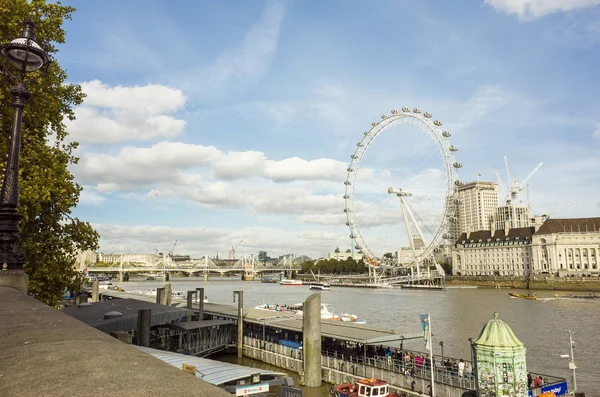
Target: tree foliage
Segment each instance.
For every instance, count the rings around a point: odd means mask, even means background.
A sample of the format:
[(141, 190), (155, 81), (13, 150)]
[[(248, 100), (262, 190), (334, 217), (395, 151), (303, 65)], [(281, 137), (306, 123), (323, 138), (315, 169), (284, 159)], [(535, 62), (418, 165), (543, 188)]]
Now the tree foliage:
[(311, 269), (315, 273), (319, 272), (326, 274), (361, 274), (367, 272), (367, 268), (362, 260), (357, 261), (350, 257), (344, 260), (328, 259), (319, 260), (316, 264), (312, 261), (308, 261), (301, 264), (301, 269), (302, 273), (310, 273)]
[[(89, 223), (72, 216), (72, 209), (77, 205), (82, 188), (75, 181), (68, 167), (78, 161), (75, 152), (79, 143), (69, 141), (63, 119), (74, 119), (73, 107), (83, 103), (84, 95), (79, 86), (65, 83), (67, 79), (66, 73), (56, 62), (52, 62), (46, 72), (36, 72), (27, 77), (31, 98), (24, 110), (20, 173), (20, 202), (18, 210), (24, 217), (20, 224), (21, 248), (26, 257), (25, 270), (30, 276), (29, 291), (39, 299), (51, 305), (56, 305), (66, 287), (73, 290), (79, 289), (80, 277), (74, 268), (77, 250), (97, 249), (99, 236)], [(65, 32), (62, 26), (64, 21), (71, 18), (74, 8), (40, 0), (0, 0), (0, 43), (6, 43), (17, 37), (22, 28), (24, 19), (31, 16), (36, 25), (37, 43), (53, 58), (59, 52), (55, 44), (65, 43)], [(1, 62), (0, 70), (0, 152), (4, 159), (8, 145), (8, 136), (12, 125), (13, 107), (9, 90), (12, 84), (7, 77), (7, 63)]]

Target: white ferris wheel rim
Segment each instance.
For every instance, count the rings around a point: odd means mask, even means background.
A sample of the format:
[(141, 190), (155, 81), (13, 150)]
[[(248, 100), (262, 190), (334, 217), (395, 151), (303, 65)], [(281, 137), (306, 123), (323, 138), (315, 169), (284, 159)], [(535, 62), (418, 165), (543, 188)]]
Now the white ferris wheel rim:
[(458, 169), (463, 165), (455, 161), (454, 153), (459, 149), (449, 143), (450, 132), (441, 130), (442, 123), (437, 120), (431, 120), (432, 115), (428, 112), (423, 113), (417, 108), (411, 110), (405, 107), (400, 111), (392, 110), (391, 115), (381, 115), (381, 121), (373, 122), (371, 128), (363, 134), (363, 138), (357, 143), (357, 148), (352, 156), (347, 172), (346, 186), (344, 198), (345, 202), (346, 224), (350, 230), (350, 238), (355, 242), (355, 248), (363, 252), (364, 257), (374, 259), (379, 263), (383, 262), (383, 258), (379, 258), (370, 248), (360, 229), (355, 210), (355, 185), (357, 175), (364, 157), (368, 149), (381, 132), (391, 127), (402, 124), (413, 124), (432, 138), (443, 160), (446, 186), (444, 211), (434, 236), (423, 251), (410, 262), (419, 262), (429, 257), (442, 239), (444, 231), (452, 221), (456, 221), (449, 212), (449, 208), (454, 191), (454, 187), (462, 184), (458, 178)]

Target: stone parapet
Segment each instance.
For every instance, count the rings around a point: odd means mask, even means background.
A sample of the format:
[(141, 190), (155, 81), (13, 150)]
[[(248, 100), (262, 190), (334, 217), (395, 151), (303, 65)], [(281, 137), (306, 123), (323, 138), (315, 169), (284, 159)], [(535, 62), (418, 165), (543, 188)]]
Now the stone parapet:
[(0, 353), (1, 361), (0, 394), (4, 396), (59, 396), (78, 395), (87, 391), (97, 396), (204, 396), (208, 397), (229, 396), (226, 392), (143, 352), (54, 309), (13, 288), (0, 286)]

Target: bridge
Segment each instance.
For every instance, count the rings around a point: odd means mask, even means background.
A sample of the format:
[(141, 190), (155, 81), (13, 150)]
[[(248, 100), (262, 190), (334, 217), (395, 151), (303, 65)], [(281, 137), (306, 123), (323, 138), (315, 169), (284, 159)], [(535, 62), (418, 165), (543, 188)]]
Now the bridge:
[[(148, 266), (132, 266), (128, 262), (127, 264), (122, 261), (114, 266), (102, 267), (87, 267), (87, 273), (119, 274), (120, 280), (125, 281), (129, 274), (140, 274), (157, 275), (162, 274), (164, 279), (168, 280), (170, 274), (175, 273), (183, 273), (196, 276), (203, 275), (207, 278), (209, 274), (218, 274), (222, 275), (240, 273), (244, 275), (245, 279), (252, 280), (255, 275), (259, 275), (263, 273), (282, 273), (289, 272), (300, 269), (300, 265), (294, 262), (293, 258), (285, 257), (275, 265), (267, 266), (255, 260), (254, 255), (241, 257), (232, 267), (217, 266), (207, 255), (200, 259), (181, 262), (175, 262), (167, 260)], [(81, 273), (86, 270), (84, 262), (80, 262), (79, 266)]]

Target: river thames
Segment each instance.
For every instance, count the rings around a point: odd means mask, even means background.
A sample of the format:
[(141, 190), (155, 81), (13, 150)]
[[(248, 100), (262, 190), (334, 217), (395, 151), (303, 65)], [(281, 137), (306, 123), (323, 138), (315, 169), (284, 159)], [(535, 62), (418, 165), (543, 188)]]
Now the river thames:
[[(353, 313), (366, 320), (368, 324), (392, 329), (406, 333), (420, 333), (419, 314), (430, 313), (435, 354), (441, 354), (439, 342), (444, 341), (444, 355), (470, 359), (469, 337), (476, 338), (484, 325), (498, 311), (500, 319), (508, 323), (516, 335), (527, 347), (527, 368), (538, 373), (564, 377), (571, 381), (571, 372), (568, 367), (568, 359), (560, 358), (561, 354), (569, 354), (569, 329), (573, 334), (578, 390), (586, 392), (586, 396), (600, 396), (600, 343), (598, 339), (598, 329), (600, 317), (600, 299), (544, 299), (536, 301), (509, 298), (508, 292), (529, 292), (514, 290), (475, 289), (448, 289), (444, 291), (427, 290), (373, 289), (332, 287), (330, 291), (322, 292), (322, 302), (330, 304), (334, 313)], [(204, 282), (201, 278), (171, 278), (172, 291), (185, 291), (203, 287), (209, 302), (233, 305), (233, 290), (244, 290), (244, 307), (252, 307), (264, 303), (292, 304), (302, 302), (311, 292), (308, 286), (293, 287), (259, 282), (243, 282), (238, 277), (224, 278), (216, 277)], [(156, 281), (134, 280), (117, 284), (127, 291), (154, 288), (166, 284)], [(562, 291), (537, 291), (539, 298), (553, 298), (554, 294), (567, 295)], [(417, 341), (404, 344), (406, 348), (424, 351), (423, 343)]]

